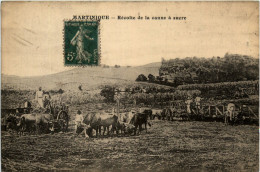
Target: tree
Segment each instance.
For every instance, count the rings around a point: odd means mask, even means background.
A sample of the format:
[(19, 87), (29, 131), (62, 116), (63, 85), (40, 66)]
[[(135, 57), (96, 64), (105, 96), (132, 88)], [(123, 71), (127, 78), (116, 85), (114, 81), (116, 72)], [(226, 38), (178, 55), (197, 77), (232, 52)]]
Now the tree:
[(162, 56), (161, 60), (162, 64), (166, 61), (165, 60)]
[(147, 77), (145, 75), (141, 74), (137, 77), (136, 81), (147, 81)]
[(104, 97), (105, 97), (105, 101), (108, 102), (114, 102), (115, 88), (110, 86), (106, 86), (101, 90), (100, 95)]
[(149, 82), (154, 82), (155, 80), (155, 76), (151, 74), (148, 75)]

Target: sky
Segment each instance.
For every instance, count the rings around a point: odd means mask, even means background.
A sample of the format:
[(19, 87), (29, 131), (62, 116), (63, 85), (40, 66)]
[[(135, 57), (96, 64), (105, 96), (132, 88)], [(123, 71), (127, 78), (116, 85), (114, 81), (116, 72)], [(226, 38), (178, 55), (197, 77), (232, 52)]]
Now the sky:
[[(218, 56), (223, 57), (226, 53), (250, 55), (256, 58), (259, 54), (259, 9), (258, 2), (151, 2), (147, 3), (143, 2), (97, 2), (93, 3), (89, 2), (3, 2), (2, 7), (2, 74), (22, 76), (33, 76), (50, 74), (72, 69), (64, 66), (63, 45), (63, 23), (65, 19), (72, 19), (73, 15), (110, 15), (110, 20), (101, 20), (100, 30), (101, 64), (113, 65), (117, 64), (123, 66), (128, 65), (133, 66), (137, 66), (155, 62), (160, 62), (162, 57), (166, 59), (190, 57), (209, 57)], [(176, 21), (178, 20), (117, 20), (118, 15), (123, 16), (159, 16), (171, 16), (186, 17), (186, 20)]]

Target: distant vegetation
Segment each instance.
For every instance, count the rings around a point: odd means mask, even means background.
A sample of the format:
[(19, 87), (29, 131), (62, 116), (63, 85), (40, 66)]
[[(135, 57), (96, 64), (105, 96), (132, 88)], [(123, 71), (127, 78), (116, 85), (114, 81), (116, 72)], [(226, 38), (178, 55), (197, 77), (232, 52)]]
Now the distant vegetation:
[[(249, 56), (234, 54), (230, 54), (226, 53), (224, 57), (201, 58), (193, 57), (188, 57), (183, 59), (175, 58), (177, 59), (166, 60), (162, 59), (162, 64), (159, 70), (159, 76), (148, 75), (148, 81), (166, 85), (175, 86), (186, 84), (203, 83), (233, 82), (235, 81), (258, 80), (259, 78), (259, 59), (254, 58)], [(137, 81), (144, 81), (140, 79), (140, 74), (136, 80)]]
[(109, 68), (109, 65), (105, 65), (104, 63), (103, 68)]
[[(63, 94), (64, 92), (65, 91), (60, 88), (59, 90), (52, 90), (48, 91), (49, 93), (54, 94)], [(45, 92), (44, 91), (44, 93), (45, 93)]]

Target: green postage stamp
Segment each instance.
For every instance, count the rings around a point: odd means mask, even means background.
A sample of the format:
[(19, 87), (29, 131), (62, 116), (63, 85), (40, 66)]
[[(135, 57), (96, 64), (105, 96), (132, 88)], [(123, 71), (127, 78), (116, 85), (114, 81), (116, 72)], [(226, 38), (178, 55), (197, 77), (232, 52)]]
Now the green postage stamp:
[(70, 20), (68, 21), (64, 21), (64, 62), (65, 66), (96, 66), (100, 64), (100, 52), (99, 39), (100, 41), (99, 34), (99, 21), (74, 21)]

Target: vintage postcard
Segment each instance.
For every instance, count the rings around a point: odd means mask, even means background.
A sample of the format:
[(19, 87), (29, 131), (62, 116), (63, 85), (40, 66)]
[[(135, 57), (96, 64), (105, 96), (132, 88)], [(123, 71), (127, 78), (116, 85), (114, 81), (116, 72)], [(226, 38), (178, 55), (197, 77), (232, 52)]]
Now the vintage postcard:
[(1, 23), (1, 171), (179, 171), (259, 171), (259, 2), (2, 2)]

